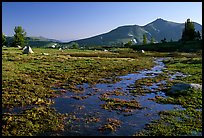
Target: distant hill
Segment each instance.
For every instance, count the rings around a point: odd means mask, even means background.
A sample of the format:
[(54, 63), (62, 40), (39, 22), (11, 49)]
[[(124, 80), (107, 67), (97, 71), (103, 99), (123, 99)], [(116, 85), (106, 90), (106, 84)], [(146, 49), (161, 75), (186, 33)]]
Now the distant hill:
[[(40, 36), (41, 37), (26, 37), (27, 44), (31, 46), (32, 47), (50, 47), (55, 44), (55, 45), (60, 43), (60, 42), (59, 40), (51, 39)], [(13, 41), (13, 37), (9, 36), (6, 36), (6, 40), (7, 40), (9, 46)]]
[[(150, 42), (152, 36), (154, 38), (156, 42), (160, 42), (165, 37), (167, 41), (174, 40), (172, 41), (177, 41), (181, 38), (183, 29), (184, 29), (184, 23), (177, 23), (160, 19), (156, 19), (156, 20), (144, 26), (135, 25), (121, 26), (115, 29), (114, 29), (107, 33), (102, 34), (92, 37), (89, 38), (72, 41), (69, 43), (73, 42), (77, 42), (80, 46), (95, 46), (99, 45), (108, 46), (112, 46), (116, 45), (118, 46), (126, 43), (131, 40), (134, 44), (141, 44), (143, 41), (143, 34), (146, 34), (147, 38), (147, 42)], [(199, 24), (194, 22), (195, 30), (200, 31), (201, 35), (202, 33), (202, 25)]]

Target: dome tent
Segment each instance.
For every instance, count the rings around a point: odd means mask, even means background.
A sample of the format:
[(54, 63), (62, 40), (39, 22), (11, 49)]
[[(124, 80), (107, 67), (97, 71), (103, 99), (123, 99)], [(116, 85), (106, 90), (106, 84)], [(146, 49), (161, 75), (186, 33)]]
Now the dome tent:
[(23, 52), (21, 53), (26, 54), (34, 53), (30, 46), (25, 46), (23, 49)]

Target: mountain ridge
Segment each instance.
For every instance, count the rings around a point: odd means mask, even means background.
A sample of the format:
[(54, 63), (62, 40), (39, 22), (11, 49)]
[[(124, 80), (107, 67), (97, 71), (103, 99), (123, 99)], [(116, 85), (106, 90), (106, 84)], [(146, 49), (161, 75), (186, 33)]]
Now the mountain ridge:
[[(121, 45), (128, 42), (128, 41), (132, 41), (135, 44), (142, 44), (143, 38), (143, 34), (146, 34), (147, 38), (147, 42), (150, 42), (152, 36), (154, 38), (156, 42), (160, 42), (162, 39), (166, 38), (167, 41), (174, 40), (172, 41), (177, 41), (181, 38), (182, 32), (184, 28), (184, 23), (178, 23), (171, 21), (169, 21), (159, 18), (145, 25), (141, 26), (134, 24), (136, 25), (130, 25), (120, 26), (114, 29), (109, 31), (109, 32), (90, 37), (71, 41), (69, 43), (75, 42), (79, 44), (80, 46), (84, 46), (109, 45), (113, 46), (116, 45)], [(195, 30), (200, 32), (202, 35), (202, 25), (199, 24), (195, 22), (193, 22), (195, 27)]]

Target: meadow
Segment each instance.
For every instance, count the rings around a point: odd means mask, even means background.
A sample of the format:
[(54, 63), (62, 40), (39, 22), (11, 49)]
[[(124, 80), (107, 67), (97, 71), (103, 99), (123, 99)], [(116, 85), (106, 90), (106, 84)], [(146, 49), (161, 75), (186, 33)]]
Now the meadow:
[[(140, 53), (128, 48), (120, 48), (112, 50), (114, 52), (108, 52), (97, 50), (89, 50), (67, 49), (63, 50), (44, 48), (32, 48), (35, 54), (22, 54), (22, 51), (17, 48), (7, 47), (3, 47), (2, 50), (2, 136), (9, 136), (43, 135), (49, 135), (49, 132), (56, 132), (63, 131), (67, 125), (74, 121), (73, 116), (68, 122), (67, 119), (71, 116), (68, 114), (57, 113), (55, 109), (51, 107), (53, 103), (52, 99), (66, 92), (62, 90), (58, 92), (52, 88), (59, 88), (69, 90), (76, 93), (80, 91), (77, 85), (85, 83), (92, 85), (103, 83), (114, 83), (119, 81), (118, 76), (124, 75), (146, 69), (150, 69), (155, 65), (154, 60), (155, 57), (170, 57), (170, 59), (165, 61), (164, 62), (168, 70), (172, 72), (182, 71), (182, 73), (192, 75), (181, 79), (177, 79), (173, 81), (169, 81), (168, 85), (166, 89), (171, 87), (174, 83), (181, 82), (202, 84), (202, 51), (192, 53), (176, 52), (150, 52)], [(198, 133), (202, 133), (202, 90), (187, 89), (184, 95), (175, 96), (173, 95), (166, 98), (157, 98), (155, 102), (166, 104), (178, 104), (187, 109), (185, 110), (160, 112), (161, 120), (155, 120), (140, 132), (134, 134), (137, 135), (171, 135), (192, 135), (192, 132)], [(137, 102), (135, 102), (112, 99), (108, 97), (101, 97), (101, 100), (107, 102), (106, 108), (113, 109), (117, 105), (133, 108), (138, 108), (139, 106)], [(134, 85), (146, 85), (152, 81), (147, 79)], [(155, 79), (167, 80), (169, 77), (164, 77), (166, 72), (158, 78), (157, 76)], [(137, 94), (136, 87), (132, 92)], [(115, 121), (118, 127), (120, 124)], [(113, 130), (117, 129), (112, 125)], [(44, 53), (48, 53), (48, 55), (42, 54)], [(179, 117), (181, 119), (174, 119)]]

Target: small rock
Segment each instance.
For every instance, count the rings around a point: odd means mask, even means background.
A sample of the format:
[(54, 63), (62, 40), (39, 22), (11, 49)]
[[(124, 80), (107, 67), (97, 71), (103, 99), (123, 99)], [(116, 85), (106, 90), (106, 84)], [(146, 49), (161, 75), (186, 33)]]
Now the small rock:
[(169, 90), (170, 91), (168, 92), (173, 94), (177, 92), (178, 91), (180, 91), (190, 88), (190, 85), (188, 84), (182, 83), (178, 83), (171, 87), (171, 89)]
[(42, 53), (42, 55), (50, 55), (47, 53)]
[(190, 86), (192, 88), (197, 90), (200, 89), (202, 90), (202, 85), (198, 84), (191, 83)]
[(185, 90), (191, 88), (198, 90), (198, 89), (202, 89), (202, 85), (198, 84), (191, 83), (191, 84), (182, 83), (178, 83), (173, 86), (171, 88), (168, 92), (170, 94), (179, 94), (177, 93), (183, 90)]
[(20, 49), (23, 48), (19, 45), (16, 46)]

